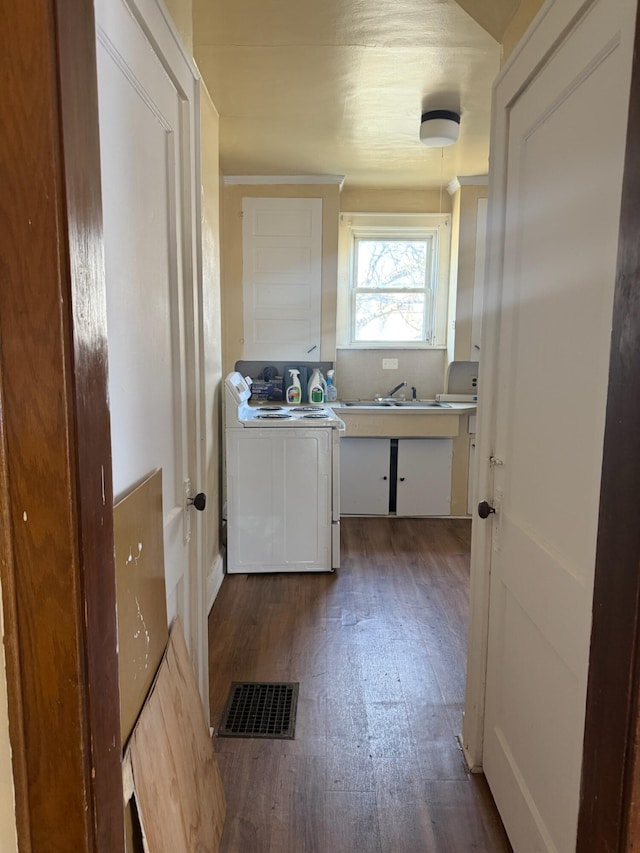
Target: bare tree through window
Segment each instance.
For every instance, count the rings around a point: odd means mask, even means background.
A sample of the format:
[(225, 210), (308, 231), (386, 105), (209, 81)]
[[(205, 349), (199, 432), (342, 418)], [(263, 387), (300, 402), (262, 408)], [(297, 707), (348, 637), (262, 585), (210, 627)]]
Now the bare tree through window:
[(356, 340), (415, 342), (428, 340), (431, 308), (431, 297), (429, 282), (432, 272), (433, 238), (409, 239), (386, 239), (359, 239), (356, 243), (356, 270), (354, 294), (354, 328)]

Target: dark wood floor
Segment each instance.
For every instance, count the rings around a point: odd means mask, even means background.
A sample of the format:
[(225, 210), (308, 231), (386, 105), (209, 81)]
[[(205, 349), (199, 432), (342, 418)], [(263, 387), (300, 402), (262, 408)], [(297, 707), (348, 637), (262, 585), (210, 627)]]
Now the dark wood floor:
[(299, 681), (300, 687), (295, 740), (213, 738), (227, 796), (227, 817), (221, 850), (227, 853), (396, 853), (487, 851), (511, 851), (484, 778), (467, 774), (457, 744), (464, 697), (470, 522), (445, 519), (347, 518), (342, 520), (342, 568), (334, 574), (227, 575), (209, 618), (212, 726), (218, 727), (231, 681)]

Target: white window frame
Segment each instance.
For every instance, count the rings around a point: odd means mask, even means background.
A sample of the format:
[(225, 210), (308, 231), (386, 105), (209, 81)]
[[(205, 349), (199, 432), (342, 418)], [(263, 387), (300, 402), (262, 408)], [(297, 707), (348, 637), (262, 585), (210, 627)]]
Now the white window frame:
[[(345, 213), (340, 215), (338, 290), (337, 345), (344, 348), (361, 349), (439, 349), (446, 347), (451, 233), (451, 214)], [(386, 237), (393, 239), (418, 239), (431, 236), (434, 241), (433, 250), (432, 276), (430, 283), (432, 314), (431, 327), (426, 331), (432, 335), (431, 341), (355, 341), (355, 320), (354, 316), (355, 292), (355, 251), (358, 239), (382, 239)]]

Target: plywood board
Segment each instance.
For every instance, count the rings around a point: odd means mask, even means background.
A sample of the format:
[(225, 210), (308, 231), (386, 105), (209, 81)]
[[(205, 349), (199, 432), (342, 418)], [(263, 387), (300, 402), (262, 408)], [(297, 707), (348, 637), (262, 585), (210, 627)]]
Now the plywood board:
[(226, 809), (222, 784), (205, 714), (179, 620), (174, 620), (168, 646), (154, 685), (131, 738), (129, 750), (133, 772), (134, 792), (146, 846), (149, 853), (189, 853), (200, 850), (215, 853), (219, 850)]
[(164, 564), (162, 496), (162, 472), (160, 468), (114, 507), (119, 673), (122, 741), (124, 745), (131, 733), (155, 677), (168, 641)]

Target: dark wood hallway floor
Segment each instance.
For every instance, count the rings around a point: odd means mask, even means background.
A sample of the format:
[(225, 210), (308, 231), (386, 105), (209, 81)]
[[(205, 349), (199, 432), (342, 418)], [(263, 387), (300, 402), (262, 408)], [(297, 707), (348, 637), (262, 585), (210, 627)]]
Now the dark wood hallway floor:
[(299, 681), (300, 687), (295, 740), (213, 738), (227, 797), (227, 816), (222, 846), (224, 853), (451, 853), (511, 851), (484, 778), (467, 774), (455, 739), (461, 728), (465, 673), (470, 521), (444, 519), (348, 518), (342, 519), (342, 568), (334, 574), (227, 575), (209, 619), (212, 726), (218, 727), (231, 681)]

